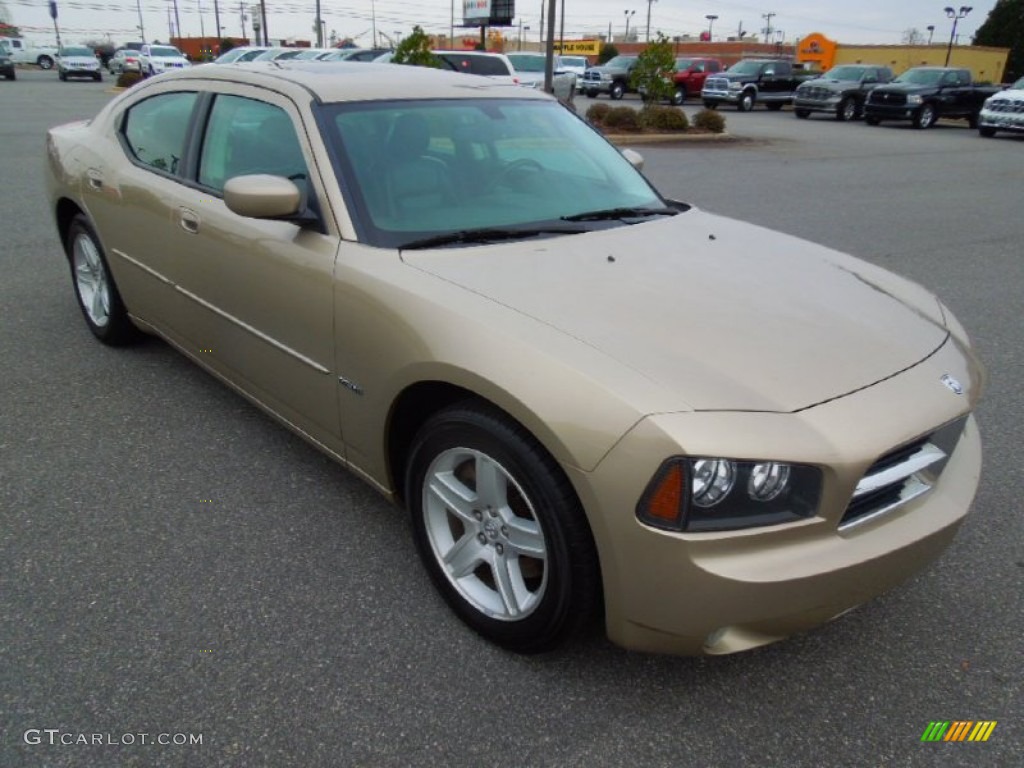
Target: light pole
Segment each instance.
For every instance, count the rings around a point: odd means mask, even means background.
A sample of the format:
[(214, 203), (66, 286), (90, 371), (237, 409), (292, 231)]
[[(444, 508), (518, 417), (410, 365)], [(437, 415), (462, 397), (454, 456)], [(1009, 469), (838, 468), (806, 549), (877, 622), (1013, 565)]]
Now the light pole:
[(957, 25), (959, 20), (966, 17), (973, 8), (969, 6), (961, 6), (958, 11), (951, 7), (947, 7), (944, 9), (947, 16), (954, 21), (949, 42), (947, 49), (947, 53), (945, 61), (945, 66), (949, 66), (953, 44), (956, 34)]
[(628, 10), (624, 11), (625, 19), (625, 32), (624, 41), (627, 42), (629, 41), (629, 26), (631, 17), (635, 15), (635, 10)]
[(137, 6), (139, 21), (139, 26), (141, 41), (144, 45), (146, 41), (144, 29), (143, 18), (141, 8), (141, 0), (137, 0)]
[(657, 0), (647, 0), (648, 4), (647, 18), (646, 33), (646, 42), (650, 43), (650, 31), (651, 11), (651, 7), (653, 2), (657, 2)]
[(529, 26), (524, 26), (522, 19), (520, 19), (519, 24), (518, 46), (518, 50), (522, 52), (523, 36), (523, 32), (528, 31), (532, 28)]
[(934, 25), (928, 25), (926, 28), (929, 34), (928, 39), (928, 45), (931, 46), (935, 27)]
[(714, 14), (709, 14), (704, 17), (709, 21), (708, 37), (708, 41), (711, 42), (712, 38), (712, 34), (713, 26), (714, 21), (718, 19), (718, 16)]

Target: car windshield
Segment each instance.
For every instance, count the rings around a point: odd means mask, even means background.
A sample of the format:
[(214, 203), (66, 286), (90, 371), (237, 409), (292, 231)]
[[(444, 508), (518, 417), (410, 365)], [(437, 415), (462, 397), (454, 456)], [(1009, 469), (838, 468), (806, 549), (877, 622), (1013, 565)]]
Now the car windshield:
[(586, 57), (576, 57), (572, 56), (568, 57), (564, 56), (561, 59), (561, 64), (566, 67), (581, 68), (586, 68), (588, 64)]
[(60, 55), (63, 57), (94, 57), (94, 53), (91, 49), (84, 47), (65, 47), (60, 49)]
[(537, 73), (545, 71), (545, 67), (546, 57), (539, 55), (510, 55), (509, 58), (517, 72), (533, 72)]
[(496, 56), (449, 53), (445, 52), (436, 54), (444, 61), (449, 68), (460, 72), (485, 76), (507, 76), (511, 74), (504, 60)]
[(1024, 76), (1010, 86), (1010, 90), (1024, 90)]
[(689, 69), (692, 65), (693, 61), (689, 59), (682, 58), (680, 59), (676, 59), (674, 66), (677, 71), (684, 71)]
[(631, 65), (636, 60), (636, 56), (629, 56), (619, 55), (608, 61), (604, 66), (611, 69), (624, 69)]
[(161, 57), (182, 57), (181, 52), (176, 48), (168, 46), (150, 46), (150, 56)]
[[(545, 100), (495, 99), (463, 99), (390, 102), (354, 102), (321, 106), (327, 142), (334, 149), (340, 185), (353, 201), (359, 238), (379, 247), (400, 247), (422, 239), (480, 230), (545, 228), (567, 231), (563, 218), (612, 209), (651, 209), (664, 213), (666, 203), (620, 153), (588, 125), (556, 102)], [(590, 227), (618, 225), (618, 221), (587, 222)], [(574, 224), (576, 232), (588, 225)]]
[(893, 82), (917, 85), (937, 85), (940, 81), (944, 73), (942, 70), (920, 69), (911, 69), (898, 76)]
[(864, 67), (852, 66), (837, 66), (830, 70), (825, 76), (830, 79), (845, 81), (859, 81), (864, 75), (866, 71)]
[(267, 49), (260, 48), (247, 51), (237, 58), (236, 62), (245, 62), (252, 61), (266, 52)]
[(750, 75), (760, 73), (763, 62), (747, 60), (738, 62), (727, 69), (731, 73), (743, 75)]

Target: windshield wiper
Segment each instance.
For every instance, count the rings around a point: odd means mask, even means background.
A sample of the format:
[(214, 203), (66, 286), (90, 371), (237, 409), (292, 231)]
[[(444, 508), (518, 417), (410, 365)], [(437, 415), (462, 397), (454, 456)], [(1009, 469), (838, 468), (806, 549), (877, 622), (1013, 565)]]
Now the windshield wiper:
[(559, 217), (563, 220), (577, 222), (621, 219), (626, 218), (639, 218), (651, 216), (675, 215), (680, 212), (674, 208), (641, 208), (620, 207), (587, 212)]
[(429, 248), (452, 244), (459, 244), (484, 243), (503, 240), (525, 239), (544, 234), (580, 234), (588, 231), (582, 228), (562, 227), (535, 227), (531, 228), (487, 228), (457, 231), (414, 240), (398, 246), (400, 250), (412, 250)]

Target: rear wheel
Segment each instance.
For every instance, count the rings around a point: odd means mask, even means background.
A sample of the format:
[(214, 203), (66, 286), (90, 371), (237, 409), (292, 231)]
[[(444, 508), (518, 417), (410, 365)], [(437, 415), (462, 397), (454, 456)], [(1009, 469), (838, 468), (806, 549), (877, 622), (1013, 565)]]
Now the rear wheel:
[(738, 110), (742, 112), (750, 112), (754, 107), (756, 99), (754, 93), (750, 91), (746, 91), (741, 96), (737, 106)]
[(466, 402), (441, 411), (426, 422), (413, 443), (406, 479), (406, 492), (417, 549), (436, 587), (456, 614), (483, 637), (513, 651), (531, 654), (550, 650), (593, 621), (600, 609), (600, 580), (596, 551), (586, 518), (572, 488), (559, 467), (528, 432), (499, 411), (478, 403)]
[(92, 333), (102, 342), (109, 345), (123, 345), (135, 340), (141, 334), (130, 321), (110, 271), (98, 239), (84, 216), (78, 215), (73, 220), (69, 229), (65, 246), (68, 257), (77, 300), (87, 325)]
[(41, 69), (45, 70), (49, 70), (53, 68), (54, 64), (54, 60), (49, 56), (40, 56), (37, 60), (37, 64)]
[(930, 104), (923, 104), (914, 116), (913, 124), (916, 129), (926, 129), (932, 126), (936, 120), (936, 115), (935, 108)]
[(804, 119), (808, 118), (810, 114), (810, 110), (806, 109), (798, 108), (793, 111), (797, 118)]
[(840, 121), (850, 121), (856, 118), (858, 111), (856, 100), (850, 97), (846, 97), (839, 103), (836, 113), (836, 119)]

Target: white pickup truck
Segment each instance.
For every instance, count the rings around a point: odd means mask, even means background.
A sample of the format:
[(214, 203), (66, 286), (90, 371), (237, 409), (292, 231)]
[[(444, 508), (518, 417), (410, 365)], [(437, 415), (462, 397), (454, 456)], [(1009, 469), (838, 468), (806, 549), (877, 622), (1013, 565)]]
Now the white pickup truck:
[(26, 64), (35, 64), (46, 70), (52, 69), (55, 63), (58, 50), (55, 46), (42, 46), (36, 45), (22, 38), (14, 37), (0, 37), (0, 41), (4, 43), (11, 57), (15, 63)]

